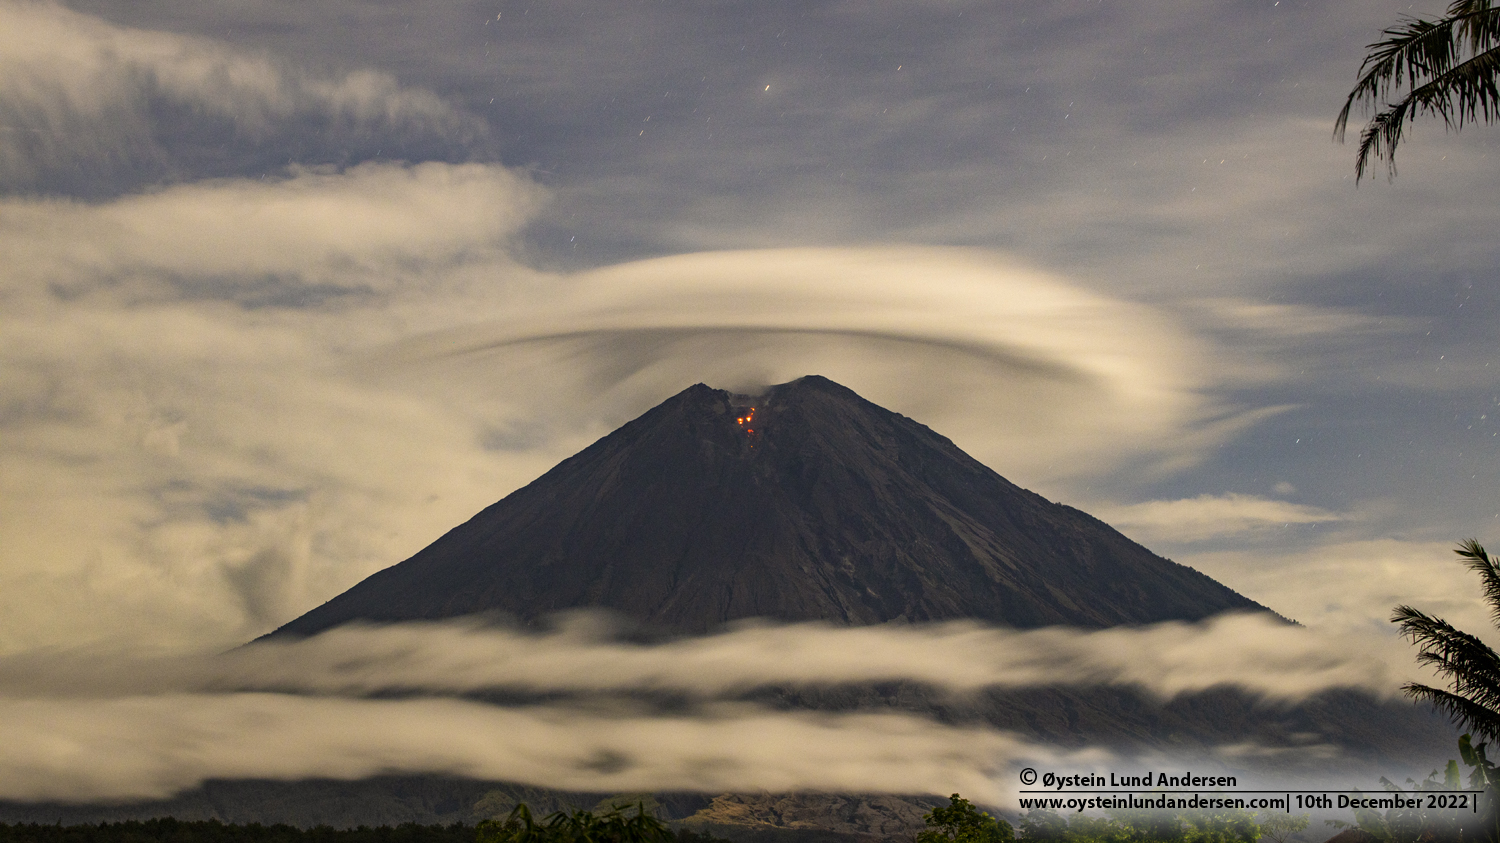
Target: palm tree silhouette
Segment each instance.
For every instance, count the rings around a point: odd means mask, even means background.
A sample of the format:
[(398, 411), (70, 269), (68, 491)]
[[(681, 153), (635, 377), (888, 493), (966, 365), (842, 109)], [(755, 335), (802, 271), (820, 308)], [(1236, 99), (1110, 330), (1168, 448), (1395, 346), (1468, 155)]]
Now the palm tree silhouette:
[[(1500, 768), (1486, 757), (1487, 742), (1500, 739), (1500, 655), (1473, 635), (1457, 629), (1447, 622), (1403, 604), (1395, 608), (1391, 621), (1400, 625), (1400, 632), (1419, 648), (1418, 662), (1433, 667), (1439, 676), (1449, 679), (1449, 691), (1412, 682), (1402, 685), (1405, 693), (1417, 700), (1426, 700), (1452, 717), (1467, 732), (1459, 740), (1460, 757), (1471, 769), (1469, 787), (1488, 791), (1479, 826), (1474, 829), (1486, 841), (1500, 841), (1500, 811), (1496, 811), (1496, 796), (1500, 794)], [(1454, 550), (1466, 566), (1479, 575), (1492, 622), (1500, 628), (1500, 562), (1490, 556), (1477, 540), (1469, 539)], [(1450, 761), (1450, 790), (1457, 777), (1456, 765)], [(1476, 737), (1482, 741), (1476, 746), (1471, 740)]]
[[(1447, 622), (1406, 605), (1395, 608), (1391, 621), (1400, 625), (1400, 633), (1419, 648), (1418, 662), (1433, 667), (1440, 677), (1449, 679), (1450, 691), (1416, 683), (1406, 683), (1402, 689), (1412, 698), (1428, 701), (1451, 716), (1475, 737), (1491, 741), (1500, 740), (1500, 655), (1474, 635), (1458, 630)], [(1471, 539), (1460, 544), (1455, 551), (1467, 566), (1480, 576), (1484, 598), (1489, 608), (1492, 621), (1500, 628), (1500, 564), (1475, 540)]]
[(1342, 142), (1351, 110), (1358, 104), (1375, 113), (1361, 132), (1356, 162), (1357, 181), (1367, 174), (1373, 158), (1385, 158), (1391, 178), (1395, 175), (1394, 153), (1409, 123), (1419, 114), (1439, 115), (1450, 129), (1458, 129), (1470, 122), (1492, 122), (1500, 117), (1500, 87), (1496, 87), (1500, 69), (1500, 7), (1492, 7), (1492, 0), (1453, 0), (1445, 17), (1435, 20), (1408, 18), (1382, 32), (1383, 39), (1369, 45), (1357, 83), (1336, 120), (1334, 136)]

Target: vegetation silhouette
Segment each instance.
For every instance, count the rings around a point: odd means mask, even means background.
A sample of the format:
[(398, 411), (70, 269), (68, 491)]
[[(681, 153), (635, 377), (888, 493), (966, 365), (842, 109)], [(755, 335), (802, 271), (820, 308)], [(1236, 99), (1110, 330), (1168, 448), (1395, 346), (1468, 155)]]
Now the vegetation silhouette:
[(642, 803), (633, 817), (615, 808), (599, 813), (585, 811), (557, 812), (540, 823), (533, 819), (529, 808), (522, 802), (503, 821), (487, 820), (476, 826), (455, 823), (447, 826), (406, 823), (400, 825), (343, 829), (322, 826), (307, 829), (285, 824), (226, 824), (217, 820), (185, 821), (172, 818), (79, 825), (0, 824), (0, 843), (729, 843), (722, 839), (685, 829), (673, 829), (646, 812)]
[[(1390, 178), (1396, 174), (1394, 153), (1409, 123), (1419, 114), (1440, 116), (1448, 128), (1456, 130), (1470, 122), (1493, 122), (1500, 117), (1500, 92), (1496, 80), (1500, 73), (1500, 7), (1492, 6), (1492, 0), (1453, 0), (1444, 17), (1433, 20), (1408, 17), (1382, 32), (1383, 38), (1369, 45), (1359, 73), (1360, 77), (1335, 122), (1334, 136), (1342, 142), (1351, 111), (1358, 105), (1374, 113), (1361, 132), (1356, 161), (1357, 182), (1369, 171), (1372, 158), (1385, 158)], [(1386, 99), (1395, 93), (1395, 102)]]
[(623, 813), (617, 806), (600, 813), (580, 809), (569, 812), (557, 811), (538, 823), (529, 807), (523, 802), (516, 805), (504, 820), (485, 820), (477, 826), (476, 843), (676, 843), (678, 836), (666, 823), (647, 812), (643, 802), (638, 802), (633, 817)]
[[(1443, 619), (1403, 604), (1395, 608), (1391, 620), (1420, 651), (1416, 660), (1449, 681), (1446, 689), (1413, 682), (1403, 684), (1403, 691), (1415, 700), (1430, 702), (1469, 732), (1459, 739), (1459, 751), (1462, 762), (1471, 768), (1468, 789), (1484, 791), (1482, 820), (1471, 834), (1481, 831), (1487, 840), (1500, 840), (1500, 813), (1495, 810), (1496, 797), (1500, 795), (1500, 769), (1486, 757), (1488, 742), (1472, 743), (1475, 736), (1490, 742), (1500, 739), (1500, 655), (1476, 636), (1456, 628)], [(1482, 594), (1492, 622), (1500, 629), (1500, 565), (1475, 538), (1461, 542), (1455, 551), (1464, 565), (1480, 577)], [(1460, 775), (1456, 761), (1450, 761), (1443, 782), (1445, 789), (1457, 791)], [(1436, 783), (1435, 771), (1426, 783)], [(1395, 787), (1383, 779), (1389, 790)]]
[[(1414, 805), (1381, 811), (1373, 808), (1357, 808), (1353, 810), (1354, 823), (1325, 819), (1326, 824), (1340, 828), (1356, 828), (1366, 832), (1382, 843), (1457, 843), (1489, 839), (1484, 815), (1475, 813), (1468, 807), (1455, 808), (1456, 800), (1447, 797), (1473, 798), (1474, 794), (1464, 794), (1457, 760), (1450, 760), (1441, 776), (1434, 770), (1421, 784), (1407, 778), (1408, 790), (1404, 790), (1383, 776), (1380, 781), (1388, 793), (1416, 796)], [(1461, 739), (1461, 746), (1468, 748), (1468, 735)]]
[[(1450, 689), (1440, 689), (1414, 682), (1403, 685), (1403, 691), (1415, 699), (1429, 702), (1448, 714), (1473, 735), (1489, 740), (1500, 739), (1500, 655), (1474, 635), (1459, 630), (1444, 620), (1407, 605), (1400, 605), (1394, 609), (1391, 621), (1399, 625), (1400, 632), (1419, 649), (1418, 662), (1435, 670), (1438, 675), (1449, 680)], [(1455, 552), (1467, 567), (1480, 576), (1483, 595), (1492, 621), (1500, 628), (1500, 566), (1475, 539), (1460, 543)], [(1475, 771), (1494, 769), (1487, 761)], [(1482, 760), (1482, 744), (1475, 751)]]
[(1306, 829), (1310, 823), (1310, 815), (1306, 813), (1296, 815), (1273, 811), (1265, 811), (1256, 817), (1261, 839), (1266, 839), (1279, 843), (1287, 843), (1293, 836)]
[(185, 821), (169, 818), (85, 825), (0, 824), (0, 843), (474, 843), (475, 827), (465, 825), (431, 826), (407, 823), (396, 826), (364, 827), (337, 829), (327, 826), (304, 829), (284, 824), (226, 824), (217, 820)]
[(1140, 809), (1106, 810), (1106, 817), (1078, 813), (1066, 818), (1051, 810), (1034, 808), (1020, 818), (1021, 839), (1028, 841), (1056, 841), (1060, 843), (1201, 843), (1255, 843), (1262, 835), (1261, 826), (1249, 812), (1234, 809), (1163, 811)]
[(966, 799), (955, 793), (950, 796), (950, 805), (935, 808), (923, 816), (927, 828), (916, 835), (914, 843), (1008, 843), (1016, 838), (1013, 829), (1007, 821), (994, 819), (987, 813), (980, 811)]

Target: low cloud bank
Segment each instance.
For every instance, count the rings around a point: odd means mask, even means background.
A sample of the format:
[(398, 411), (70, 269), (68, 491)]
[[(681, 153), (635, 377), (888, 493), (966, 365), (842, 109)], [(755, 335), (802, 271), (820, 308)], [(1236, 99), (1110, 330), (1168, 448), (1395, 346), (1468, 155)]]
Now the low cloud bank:
[[(960, 623), (920, 627), (835, 628), (804, 624), (747, 626), (716, 635), (650, 644), (623, 642), (596, 616), (576, 615), (549, 634), (530, 634), (461, 622), (344, 627), (300, 642), (253, 644), (225, 654), (149, 655), (74, 651), (36, 651), (0, 659), (0, 714), (10, 738), (0, 745), (0, 799), (79, 801), (162, 798), (214, 778), (358, 778), (387, 773), (436, 773), (576, 790), (836, 791), (965, 794), (991, 804), (1007, 804), (1017, 796), (1016, 772), (1025, 765), (1077, 773), (1167, 762), (1157, 759), (1122, 759), (1105, 750), (1062, 751), (998, 729), (953, 726), (911, 714), (779, 711), (721, 698), (758, 687), (910, 680), (959, 693), (980, 688), (1088, 684), (1130, 685), (1164, 698), (1230, 684), (1275, 701), (1295, 701), (1337, 687), (1390, 695), (1404, 677), (1392, 675), (1379, 640), (1330, 637), (1262, 615), (1229, 615), (1201, 624), (1170, 623), (1135, 629), (1010, 631)], [(1281, 750), (1246, 745), (1207, 750), (1190, 768), (1251, 766)], [(452, 695), (498, 688), (565, 694), (563, 701), (517, 706), (493, 705)], [(695, 705), (663, 712), (620, 695), (633, 691), (665, 691), (698, 697)], [(1303, 760), (1336, 763), (1343, 754), (1334, 746), (1300, 745), (1292, 751)]]
[(169, 695), (101, 700), (0, 700), (0, 715), (9, 737), (0, 747), (0, 799), (77, 801), (162, 798), (214, 778), (359, 778), (394, 772), (449, 774), (566, 789), (618, 791), (681, 790), (799, 790), (966, 793), (994, 803), (1003, 797), (990, 774), (1017, 756), (1052, 756), (1010, 735), (986, 730), (952, 728), (904, 715), (814, 715), (731, 709), (696, 717), (632, 717), (559, 709), (502, 708), (455, 700), (372, 701), (270, 694)]
[(911, 681), (958, 693), (989, 687), (1112, 685), (1136, 687), (1163, 699), (1230, 685), (1271, 700), (1294, 702), (1333, 688), (1354, 688), (1387, 697), (1416, 672), (1396, 669), (1407, 649), (1393, 637), (1324, 634), (1261, 614), (1227, 614), (1200, 624), (1170, 623), (1093, 631), (1063, 628), (1016, 631), (960, 622), (924, 626), (832, 627), (818, 624), (750, 625), (719, 634), (652, 644), (621, 642), (597, 616), (577, 614), (550, 633), (541, 635), (483, 626), (473, 621), (342, 627), (302, 641), (256, 643), (222, 655), (149, 659), (87, 654), (31, 653), (0, 659), (0, 696), (120, 696), (144, 693), (270, 690), (312, 694), (367, 695), (396, 691), (448, 694), (500, 689), (552, 692), (676, 691), (711, 698), (768, 686)]
[(1333, 688), (1355, 688), (1388, 697), (1417, 671), (1397, 669), (1408, 648), (1392, 636), (1320, 633), (1259, 613), (1227, 614), (1196, 625), (1178, 622), (1092, 631), (1060, 627), (1018, 631), (959, 622), (922, 626), (832, 627), (819, 624), (747, 625), (721, 634), (650, 644), (620, 641), (598, 616), (579, 613), (547, 635), (499, 629), (468, 620), (338, 628), (302, 641), (257, 643), (223, 654), (148, 658), (96, 653), (39, 651), (0, 658), (0, 695), (130, 695), (138, 693), (267, 690), (323, 694), (364, 695), (395, 691), (461, 693), (495, 689), (571, 692), (669, 690), (714, 697), (766, 686), (911, 681), (958, 693), (982, 688), (1069, 685), (1131, 685), (1163, 699), (1230, 685), (1273, 700), (1296, 701)]

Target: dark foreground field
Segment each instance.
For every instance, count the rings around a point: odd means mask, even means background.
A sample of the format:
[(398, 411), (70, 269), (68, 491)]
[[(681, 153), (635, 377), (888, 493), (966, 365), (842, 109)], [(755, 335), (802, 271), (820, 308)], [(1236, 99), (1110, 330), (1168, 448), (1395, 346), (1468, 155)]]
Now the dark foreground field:
[(475, 843), (475, 827), (459, 824), (441, 826), (409, 823), (391, 827), (340, 829), (324, 826), (304, 829), (284, 824), (225, 824), (216, 820), (191, 821), (164, 818), (141, 821), (130, 821), (84, 825), (0, 824), (0, 843)]
[[(78, 825), (0, 824), (0, 843), (476, 843), (476, 827), (464, 824), (434, 825), (406, 823), (400, 825), (343, 829), (321, 826), (306, 829), (284, 824), (228, 824), (217, 821), (184, 821), (171, 818)], [(677, 830), (675, 843), (730, 843), (722, 839), (688, 830)]]

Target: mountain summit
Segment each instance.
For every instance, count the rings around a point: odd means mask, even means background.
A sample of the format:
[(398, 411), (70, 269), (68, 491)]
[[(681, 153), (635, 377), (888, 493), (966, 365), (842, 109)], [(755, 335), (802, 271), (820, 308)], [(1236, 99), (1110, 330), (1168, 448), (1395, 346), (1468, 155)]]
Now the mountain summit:
[(653, 627), (680, 632), (705, 632), (732, 620), (756, 617), (853, 625), (971, 619), (1022, 628), (1059, 624), (1089, 627), (1199, 619), (1227, 610), (1264, 608), (1193, 569), (1162, 559), (1091, 516), (1019, 488), (931, 430), (822, 377), (807, 376), (751, 398), (697, 384), (665, 401), (480, 513), (409, 559), (380, 572), (271, 634), (307, 635), (354, 620), (385, 622), (445, 618), (497, 610), (527, 621), (561, 610), (593, 606), (613, 610)]

